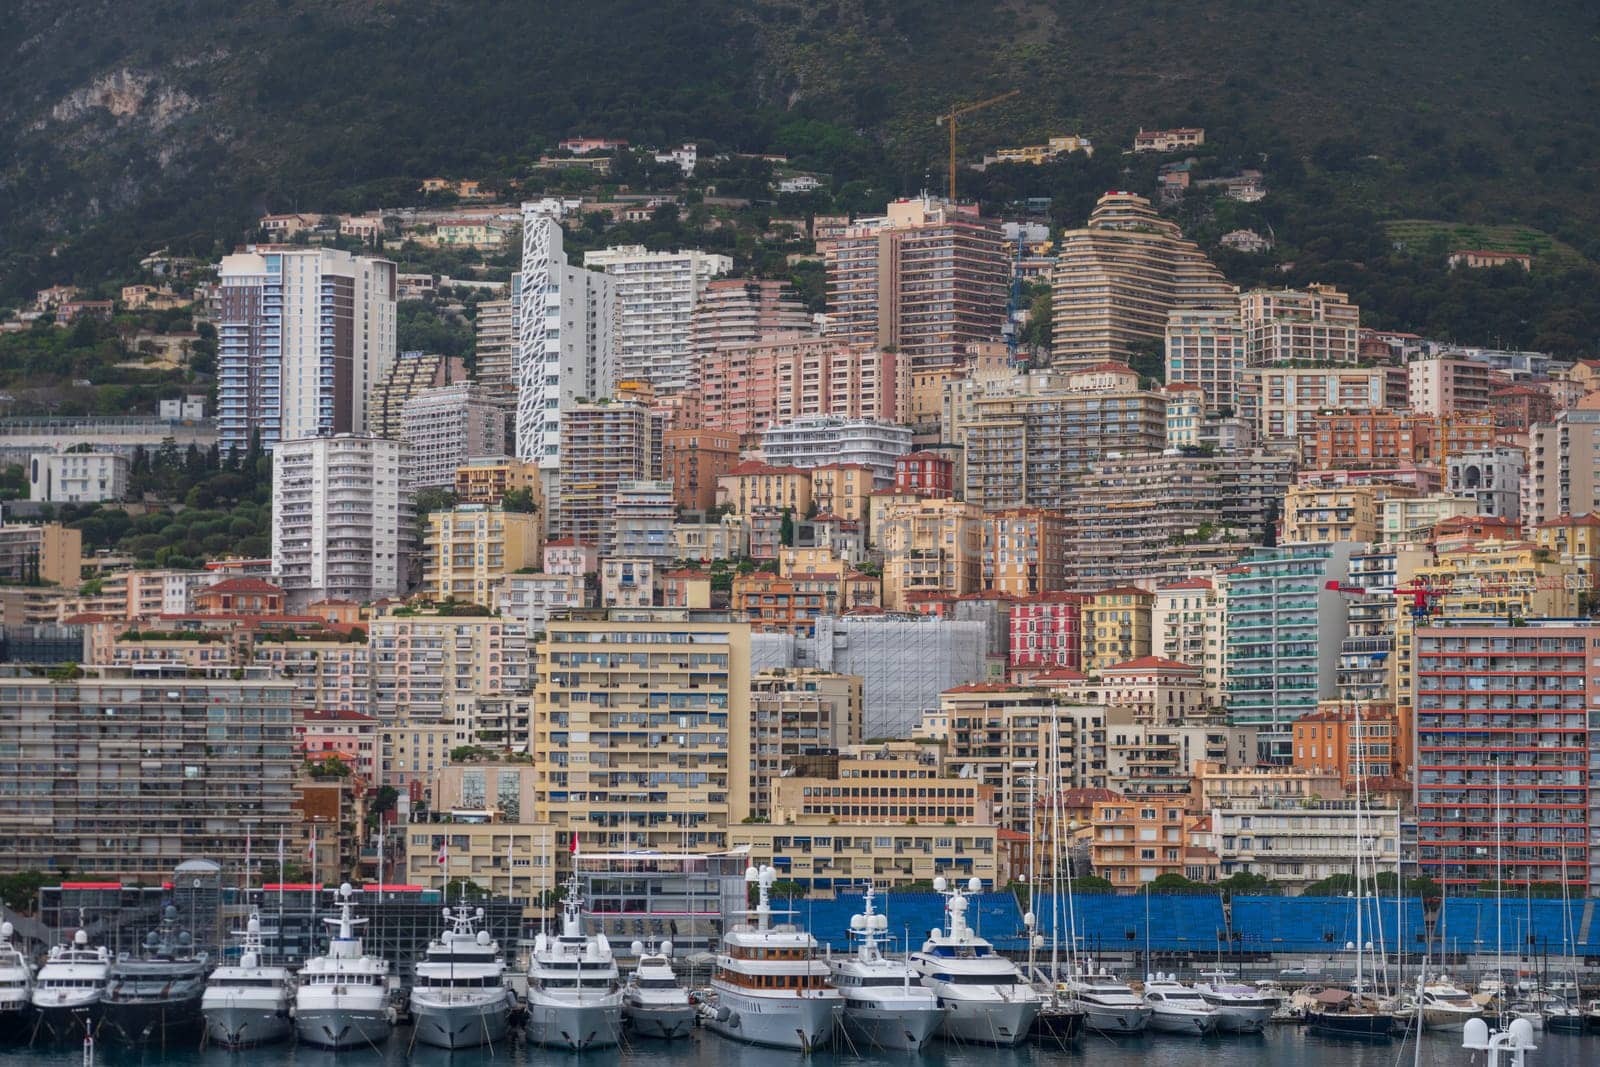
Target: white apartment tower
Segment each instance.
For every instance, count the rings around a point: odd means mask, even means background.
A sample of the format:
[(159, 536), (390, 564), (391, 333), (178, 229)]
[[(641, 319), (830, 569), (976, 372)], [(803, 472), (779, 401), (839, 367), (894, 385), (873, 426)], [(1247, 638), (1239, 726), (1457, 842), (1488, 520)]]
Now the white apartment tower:
[(293, 609), (321, 599), (342, 599), (363, 602), (404, 593), (412, 539), (413, 514), (404, 443), (377, 437), (344, 434), (279, 442), (273, 460), (272, 580), (284, 588)]
[(692, 338), (692, 317), (697, 302), (713, 277), (732, 271), (732, 257), (696, 251), (649, 251), (637, 244), (587, 252), (583, 261), (586, 268), (603, 270), (615, 280), (619, 304), (617, 380), (646, 381), (659, 393), (682, 391), (693, 386), (695, 375)]
[(563, 247), (560, 202), (552, 200), (523, 203), (523, 241), (521, 271), (512, 284), (516, 336), (512, 372), (515, 405), (516, 458), (537, 463), (547, 474), (547, 498), (553, 495), (559, 453), (561, 412), (579, 401), (610, 396), (615, 379), (616, 282), (608, 276), (568, 265)]
[(369, 433), (369, 394), (396, 358), (397, 336), (396, 266), (393, 262), (326, 248), (259, 245), (222, 258), (218, 283), (218, 442), (222, 453), (246, 450), (255, 434), (268, 451), (281, 441), (343, 433)]

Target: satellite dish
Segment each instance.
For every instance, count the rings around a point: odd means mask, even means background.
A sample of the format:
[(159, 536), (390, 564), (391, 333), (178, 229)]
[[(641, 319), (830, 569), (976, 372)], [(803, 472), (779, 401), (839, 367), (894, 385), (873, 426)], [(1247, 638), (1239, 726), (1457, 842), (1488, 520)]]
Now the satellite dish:
[(490, 933), (486, 930), (480, 930), (477, 935), (476, 941), (479, 946), (488, 946), (491, 941)]
[(353, 888), (350, 883), (345, 882), (340, 885), (339, 891), (341, 896), (346, 897), (352, 896)]
[(1025, 926), (1030, 929), (1034, 927), (1036, 923), (1036, 917), (1034, 912), (1028, 911), (1023, 916), (1023, 922)]
[(638, 957), (643, 955), (644, 947), (641, 941), (637, 940), (632, 940), (630, 947), (632, 956)]
[(982, 881), (978, 876), (972, 876), (968, 882), (968, 892), (975, 893), (981, 892), (982, 886)]
[(660, 954), (664, 956), (670, 956), (673, 948), (671, 941), (663, 941), (659, 947)]
[(851, 916), (850, 926), (853, 931), (859, 932), (866, 928), (866, 916), (859, 914)]
[(942, 893), (947, 891), (948, 885), (947, 879), (942, 876), (938, 876), (933, 881), (933, 887), (936, 892)]
[(754, 865), (746, 868), (744, 875), (744, 880), (748, 883), (752, 884), (757, 882), (759, 878), (759, 871)]

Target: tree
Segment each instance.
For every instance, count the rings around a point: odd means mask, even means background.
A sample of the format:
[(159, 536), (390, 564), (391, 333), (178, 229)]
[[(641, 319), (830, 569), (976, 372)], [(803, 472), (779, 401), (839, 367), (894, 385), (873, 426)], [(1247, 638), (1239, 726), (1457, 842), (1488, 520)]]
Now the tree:
[(33, 914), (40, 889), (44, 884), (55, 881), (36, 869), (0, 876), (0, 902), (11, 911), (23, 914)]
[(501, 505), (505, 511), (510, 512), (530, 514), (536, 512), (537, 508), (531, 488), (521, 487), (507, 490), (502, 496)]
[(1114, 889), (1114, 885), (1108, 879), (1093, 875), (1084, 875), (1071, 880), (1071, 888), (1076, 891), (1110, 891)]
[(1153, 892), (1176, 891), (1188, 890), (1200, 887), (1200, 884), (1182, 875), (1170, 872), (1159, 875), (1148, 884), (1149, 890)]
[(786, 547), (793, 547), (795, 534), (795, 526), (793, 509), (787, 507), (783, 509), (780, 525), (780, 544)]

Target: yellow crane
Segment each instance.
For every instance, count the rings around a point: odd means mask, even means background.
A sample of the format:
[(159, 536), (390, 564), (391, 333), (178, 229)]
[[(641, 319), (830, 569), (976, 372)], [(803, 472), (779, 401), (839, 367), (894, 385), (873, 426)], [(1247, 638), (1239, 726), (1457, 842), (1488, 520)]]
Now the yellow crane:
[(949, 139), (948, 162), (949, 166), (948, 197), (953, 205), (956, 201), (956, 172), (957, 168), (956, 147), (957, 117), (986, 108), (1019, 95), (1020, 90), (1014, 89), (1006, 93), (973, 103), (953, 108), (950, 112), (935, 118), (936, 126), (948, 123)]

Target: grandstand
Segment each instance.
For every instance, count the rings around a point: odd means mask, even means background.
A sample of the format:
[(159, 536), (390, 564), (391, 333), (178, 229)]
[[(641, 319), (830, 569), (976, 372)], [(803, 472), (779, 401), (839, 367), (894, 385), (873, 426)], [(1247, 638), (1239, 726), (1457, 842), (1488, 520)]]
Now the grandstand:
[[(1149, 947), (1156, 952), (1204, 956), (1216, 953), (1322, 954), (1336, 952), (1356, 939), (1356, 898), (1234, 896), (1226, 909), (1218, 894), (1149, 894)], [(1497, 947), (1494, 898), (1446, 899), (1437, 932), (1445, 951), (1453, 955), (1532, 954), (1564, 954), (1564, 915), (1568, 915), (1577, 956), (1600, 957), (1600, 923), (1594, 922), (1595, 902), (1581, 899), (1564, 906), (1561, 900), (1515, 898), (1508, 895), (1499, 909), (1503, 925)], [(1049, 940), (1058, 917), (1063, 934), (1075, 929), (1081, 944), (1095, 952), (1139, 952), (1146, 944), (1146, 896), (1092, 892), (1072, 895), (1070, 928), (1066, 896), (1058, 908), (1048, 893), (1037, 900), (1038, 931)], [(1422, 900), (1412, 897), (1401, 902), (1362, 900), (1362, 940), (1384, 951), (1420, 952), (1426, 945)], [(972, 921), (983, 935), (1004, 951), (1025, 950), (1021, 909), (1014, 895), (1000, 892), (972, 896)], [(908, 926), (914, 945), (943, 922), (943, 900), (937, 893), (888, 893), (878, 897), (878, 909), (888, 914), (890, 932), (902, 938)], [(797, 900), (795, 919), (822, 943), (845, 948), (850, 917), (861, 909), (861, 893), (842, 891), (835, 900)]]

